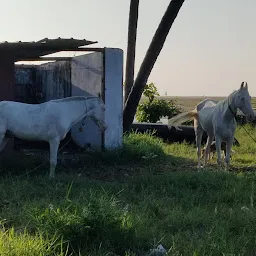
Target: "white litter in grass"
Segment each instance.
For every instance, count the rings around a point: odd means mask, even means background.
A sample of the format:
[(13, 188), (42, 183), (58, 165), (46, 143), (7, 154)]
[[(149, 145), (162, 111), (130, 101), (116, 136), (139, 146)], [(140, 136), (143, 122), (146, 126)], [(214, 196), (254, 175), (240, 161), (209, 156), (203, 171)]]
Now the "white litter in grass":
[(160, 244), (161, 245), (158, 245), (156, 249), (151, 249), (149, 255), (150, 256), (163, 256), (167, 254), (167, 252), (165, 248)]

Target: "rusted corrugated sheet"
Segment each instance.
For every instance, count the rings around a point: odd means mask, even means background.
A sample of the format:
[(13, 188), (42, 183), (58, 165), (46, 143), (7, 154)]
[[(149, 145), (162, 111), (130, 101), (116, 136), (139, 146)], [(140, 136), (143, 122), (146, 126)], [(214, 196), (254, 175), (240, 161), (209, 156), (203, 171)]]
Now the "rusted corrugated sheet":
[(16, 42), (9, 42), (5, 41), (0, 43), (0, 54), (7, 52), (11, 53), (14, 57), (14, 61), (28, 60), (31, 59), (38, 58), (41, 56), (55, 53), (61, 51), (76, 51), (79, 47), (93, 44), (98, 42), (96, 41), (91, 41), (84, 39), (64, 38), (60, 38), (53, 39), (45, 38), (38, 41), (24, 42), (20, 41)]

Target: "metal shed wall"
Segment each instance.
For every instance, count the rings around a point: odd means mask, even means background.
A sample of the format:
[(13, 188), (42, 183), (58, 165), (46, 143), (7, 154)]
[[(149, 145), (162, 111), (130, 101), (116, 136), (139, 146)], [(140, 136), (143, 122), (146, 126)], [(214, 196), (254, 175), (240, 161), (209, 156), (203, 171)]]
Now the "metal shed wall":
[[(48, 63), (41, 65), (17, 65), (15, 68), (15, 101), (30, 103), (38, 103), (48, 101), (52, 99), (58, 99), (71, 96), (71, 84), (70, 80), (71, 74), (70, 65), (69, 61), (59, 61), (52, 63)], [(32, 97), (37, 97), (37, 95), (31, 95), (34, 94), (39, 93), (39, 92), (43, 94), (42, 98), (32, 99)]]
[(44, 96), (44, 101), (48, 101), (54, 99), (59, 99), (71, 96), (71, 75), (70, 62), (68, 61), (55, 61), (57, 62), (52, 62), (44, 64), (41, 65), (36, 68), (36, 78), (35, 83), (37, 87), (41, 90)]

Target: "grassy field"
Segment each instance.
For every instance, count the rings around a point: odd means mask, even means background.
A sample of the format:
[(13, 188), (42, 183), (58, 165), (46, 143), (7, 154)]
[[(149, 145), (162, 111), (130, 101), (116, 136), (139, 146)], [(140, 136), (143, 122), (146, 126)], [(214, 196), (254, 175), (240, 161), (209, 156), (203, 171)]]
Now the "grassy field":
[[(225, 98), (223, 97), (217, 97), (207, 96), (203, 97), (197, 96), (192, 97), (178, 96), (161, 96), (158, 98), (169, 100), (177, 100), (177, 105), (181, 107), (182, 111), (186, 111), (194, 109), (197, 104), (201, 101), (207, 98), (209, 98), (215, 100), (222, 100)], [(252, 99), (252, 104), (253, 108), (256, 108), (256, 99), (254, 96)], [(145, 98), (146, 97), (142, 97), (142, 102)]]
[[(227, 255), (255, 255), (256, 245), (256, 230), (255, 185), (256, 181), (255, 168), (256, 145), (240, 126), (236, 132), (236, 137), (241, 143), (240, 147), (234, 147), (235, 152), (232, 159), (232, 169), (228, 172), (216, 171), (216, 159), (212, 160), (207, 168), (199, 172), (196, 169), (196, 155), (194, 146), (185, 144), (164, 144), (161, 140), (146, 134), (132, 134), (125, 137), (123, 150), (101, 154), (86, 154), (80, 162), (85, 166), (71, 169), (57, 168), (57, 180), (48, 181), (48, 165), (29, 173), (39, 162), (33, 158), (18, 158), (14, 161), (3, 164), (0, 176), (0, 255), (27, 255), (57, 255), (109, 256), (120, 255), (125, 256), (148, 255), (149, 250), (162, 243), (170, 255)], [(247, 125), (246, 129), (256, 138), (256, 130)]]

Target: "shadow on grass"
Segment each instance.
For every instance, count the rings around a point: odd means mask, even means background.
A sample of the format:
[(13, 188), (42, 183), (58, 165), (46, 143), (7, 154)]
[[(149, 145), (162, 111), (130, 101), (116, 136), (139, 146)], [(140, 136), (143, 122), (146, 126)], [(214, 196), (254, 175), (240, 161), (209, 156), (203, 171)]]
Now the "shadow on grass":
[[(108, 150), (104, 152), (92, 152), (85, 151), (82, 153), (67, 155), (61, 153), (57, 154), (59, 159), (56, 170), (56, 175), (63, 173), (80, 176), (82, 175), (93, 179), (108, 180), (113, 181), (118, 180), (122, 180), (139, 175), (150, 174), (157, 174), (169, 171), (181, 170), (185, 167), (191, 167), (196, 166), (196, 163), (190, 159), (179, 156), (173, 156), (167, 149), (168, 145), (162, 142), (160, 138), (153, 137), (150, 133), (141, 134), (141, 133), (134, 132), (124, 136), (124, 143), (122, 149)], [(1, 162), (1, 175), (24, 177), (31, 177), (40, 175), (45, 176), (49, 176), (49, 152), (45, 152), (40, 154), (30, 155), (25, 155), (21, 153), (16, 153), (15, 156), (5, 157)]]
[[(126, 208), (124, 202), (120, 201), (119, 195), (122, 191), (122, 187), (118, 184), (109, 186), (108, 185), (95, 182), (91, 183), (85, 180), (79, 180), (73, 181), (61, 179), (59, 182), (50, 182), (46, 179), (34, 178), (18, 180), (8, 178), (0, 182), (0, 211), (2, 216), (4, 215), (5, 219), (0, 218), (1, 230), (3, 230), (3, 223), (5, 234), (13, 228), (18, 237), (25, 229), (33, 241), (33, 237), (41, 237), (42, 245), (42, 251), (48, 250), (48, 255), (87, 255), (82, 253), (87, 253), (92, 252), (88, 255), (106, 255), (108, 251), (113, 253), (110, 255), (125, 255), (126, 250), (148, 247), (147, 237), (136, 235), (136, 225), (132, 222), (130, 214)], [(10, 244), (5, 252), (7, 256), (11, 252), (11, 247), (15, 247), (14, 241), (10, 240), (8, 234), (4, 242)], [(20, 235), (20, 242), (17, 246), (29, 246), (29, 241), (23, 241)], [(4, 243), (3, 242), (0, 236), (0, 243)], [(49, 244), (44, 243), (49, 240)], [(53, 237), (55, 240), (48, 239)]]

